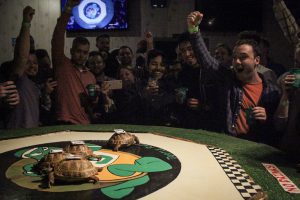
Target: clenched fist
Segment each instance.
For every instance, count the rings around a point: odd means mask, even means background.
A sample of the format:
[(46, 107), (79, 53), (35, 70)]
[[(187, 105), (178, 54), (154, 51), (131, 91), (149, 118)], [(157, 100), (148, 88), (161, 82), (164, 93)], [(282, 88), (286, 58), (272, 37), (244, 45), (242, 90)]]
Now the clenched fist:
[(199, 25), (200, 24), (202, 20), (204, 15), (200, 12), (199, 11), (195, 11), (193, 12), (192, 12), (188, 15), (187, 20), (187, 24), (188, 28), (192, 28)]
[(26, 6), (23, 10), (23, 22), (30, 23), (32, 20), (34, 13), (35, 15), (35, 10), (31, 7), (30, 6)]

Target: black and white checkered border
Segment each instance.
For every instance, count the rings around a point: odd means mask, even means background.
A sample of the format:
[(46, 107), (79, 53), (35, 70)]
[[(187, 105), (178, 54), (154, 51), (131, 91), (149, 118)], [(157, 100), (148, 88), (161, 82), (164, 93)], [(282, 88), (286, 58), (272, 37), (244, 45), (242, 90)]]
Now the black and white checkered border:
[(249, 199), (257, 193), (262, 191), (262, 188), (254, 182), (241, 166), (224, 150), (213, 146), (207, 146), (210, 151), (216, 159), (222, 168), (233, 184), (240, 193), (243, 198), (247, 200)]

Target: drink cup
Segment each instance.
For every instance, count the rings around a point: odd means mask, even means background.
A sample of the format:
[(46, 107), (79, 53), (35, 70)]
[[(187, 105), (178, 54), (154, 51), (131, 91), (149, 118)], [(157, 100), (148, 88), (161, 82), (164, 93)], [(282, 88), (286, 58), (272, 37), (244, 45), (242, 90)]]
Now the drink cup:
[(300, 68), (293, 68), (289, 70), (290, 74), (294, 74), (296, 79), (295, 78), (295, 82), (293, 84), (294, 87), (299, 88), (300, 86)]
[(183, 104), (186, 99), (186, 95), (188, 90), (188, 88), (182, 87), (180, 88), (175, 89), (177, 102), (180, 104)]
[(90, 84), (87, 86), (88, 94), (90, 97), (95, 97), (96, 95), (96, 85), (94, 84)]

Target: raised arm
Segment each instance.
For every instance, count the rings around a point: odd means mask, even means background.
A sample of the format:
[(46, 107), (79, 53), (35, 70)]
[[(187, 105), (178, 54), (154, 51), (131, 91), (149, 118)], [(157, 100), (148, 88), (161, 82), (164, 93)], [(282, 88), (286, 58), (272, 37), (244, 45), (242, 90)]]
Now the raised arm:
[(79, 4), (80, 0), (68, 0), (66, 4), (65, 9), (62, 13), (62, 15), (58, 18), (57, 23), (54, 30), (51, 43), (51, 48), (53, 67), (56, 68), (62, 66), (64, 66), (60, 63), (65, 59), (66, 59), (64, 52), (65, 40), (65, 35), (67, 23), (71, 15), (73, 7), (74, 7)]
[(154, 49), (153, 36), (153, 34), (149, 31), (148, 30), (145, 34), (145, 38), (147, 43), (147, 52), (149, 52), (149, 51)]
[(23, 9), (23, 19), (21, 29), (19, 35), (17, 39), (14, 53), (14, 57), (12, 73), (16, 74), (19, 76), (23, 75), (24, 72), (26, 68), (26, 66), (30, 51), (30, 28), (32, 19), (34, 14), (35, 14), (35, 10), (32, 7), (28, 6)]
[(212, 56), (211, 55), (206, 46), (198, 27), (200, 24), (203, 18), (203, 14), (198, 11), (194, 11), (189, 14), (187, 18), (187, 24), (188, 30), (190, 34), (191, 45), (193, 46), (193, 50), (197, 58), (197, 60), (201, 65), (204, 68), (206, 68), (218, 70), (219, 68), (219, 62)]
[(276, 19), (279, 24), (280, 27), (288, 41), (294, 45), (295, 46), (298, 44), (296, 43), (300, 43), (300, 29), (294, 17), (291, 13), (290, 11), (283, 0), (273, 0), (273, 11)]

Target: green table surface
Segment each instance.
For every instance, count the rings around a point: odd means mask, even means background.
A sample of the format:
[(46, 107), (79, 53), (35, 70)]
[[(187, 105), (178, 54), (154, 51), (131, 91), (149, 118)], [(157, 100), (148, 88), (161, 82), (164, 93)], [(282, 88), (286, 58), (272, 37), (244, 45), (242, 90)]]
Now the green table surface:
[(228, 152), (246, 171), (254, 180), (258, 184), (259, 184), (268, 195), (270, 200), (289, 200), (300, 199), (300, 194), (290, 194), (284, 191), (274, 177), (268, 173), (261, 163), (270, 163), (274, 164), (294, 182), (300, 188), (300, 174), (295, 167), (295, 163), (288, 160), (286, 155), (277, 149), (264, 144), (243, 140), (222, 134), (200, 130), (195, 130), (178, 128), (154, 126), (127, 125), (115, 124), (100, 124), (98, 125), (72, 125), (44, 127), (29, 129), (7, 130), (0, 130), (0, 140), (37, 135), (41, 135), (47, 133), (66, 130), (79, 131), (104, 132), (110, 132), (117, 128), (120, 128), (130, 132), (137, 132), (141, 133), (145, 132), (160, 133), (169, 136), (187, 139), (196, 142), (216, 146), (222, 148)]

